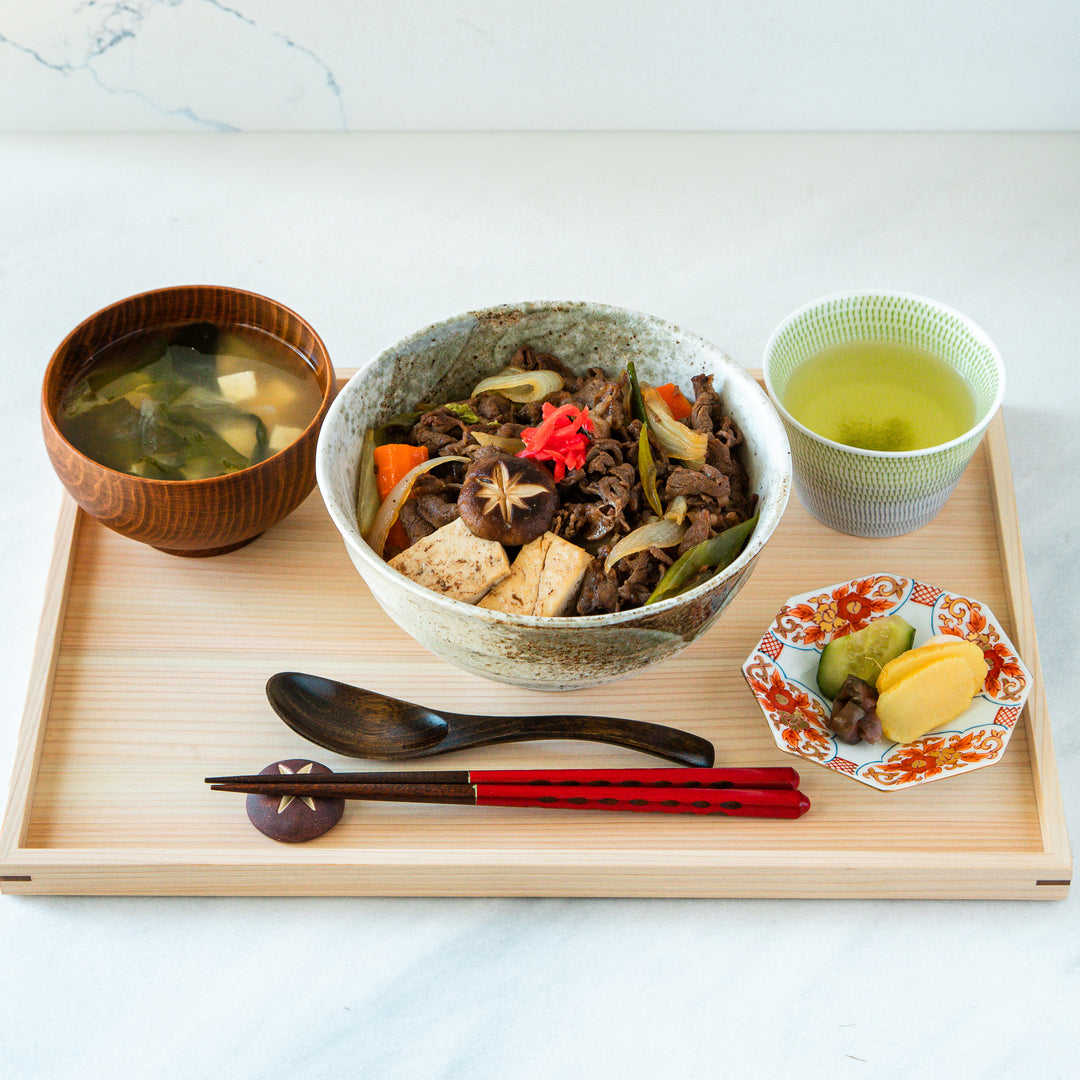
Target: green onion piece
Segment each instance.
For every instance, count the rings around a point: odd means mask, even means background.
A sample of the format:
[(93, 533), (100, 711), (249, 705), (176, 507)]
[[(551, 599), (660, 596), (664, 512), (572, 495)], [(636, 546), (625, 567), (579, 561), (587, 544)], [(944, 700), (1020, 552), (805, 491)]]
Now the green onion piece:
[(630, 383), (630, 391), (631, 411), (634, 418), (640, 420), (643, 424), (647, 424), (647, 415), (639, 383), (637, 378), (635, 366), (633, 360), (626, 363), (626, 369)]
[(402, 441), (399, 434), (403, 431), (408, 432), (428, 409), (418, 407), (418, 409), (410, 412), (398, 414), (390, 418), (374, 430), (375, 445), (382, 445), (389, 442)]
[(756, 526), (758, 518), (756, 514), (749, 519), (695, 546), (678, 558), (667, 570), (646, 602), (646, 606), (675, 596), (701, 583), (698, 577), (708, 570), (711, 577), (731, 564), (742, 550)]
[(649, 440), (649, 431), (647, 423), (642, 423), (638, 445), (638, 470), (644, 493), (650, 507), (659, 518), (665, 515), (660, 499), (657, 486), (657, 470), (652, 455)]
[(362, 535), (366, 535), (374, 522), (380, 503), (378, 492), (374, 464), (375, 432), (369, 428), (364, 434), (361, 444), (358, 477), (358, 491), (356, 508), (358, 525)]
[(483, 422), (481, 417), (471, 408), (467, 402), (450, 402), (445, 404), (445, 408), (464, 422), (470, 424), (477, 424)]

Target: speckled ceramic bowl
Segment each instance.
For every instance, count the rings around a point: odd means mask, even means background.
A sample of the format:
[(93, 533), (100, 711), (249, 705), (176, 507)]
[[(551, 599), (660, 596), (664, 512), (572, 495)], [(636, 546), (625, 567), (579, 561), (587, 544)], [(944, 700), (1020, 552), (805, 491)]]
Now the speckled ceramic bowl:
[[(755, 381), (715, 346), (654, 317), (612, 307), (583, 303), (528, 303), (463, 314), (419, 331), (378, 355), (343, 387), (324, 421), (317, 452), (317, 482), (331, 516), (359, 573), (384, 611), (427, 649), (453, 663), (489, 679), (540, 690), (584, 688), (628, 676), (676, 654), (710, 627), (747, 579), (788, 503), (791, 469), (788, 442), (776, 412)], [(692, 376), (710, 372), (728, 413), (744, 433), (744, 461), (759, 499), (760, 521), (747, 547), (727, 570), (686, 594), (637, 610), (580, 617), (515, 616), (467, 605), (423, 588), (391, 568), (364, 543), (355, 516), (359, 447), (363, 431), (423, 400), (449, 400), (466, 396), (479, 379), (503, 367), (523, 343), (555, 355), (577, 372), (596, 365), (614, 374), (632, 359), (642, 380), (657, 385), (672, 381), (688, 387)]]

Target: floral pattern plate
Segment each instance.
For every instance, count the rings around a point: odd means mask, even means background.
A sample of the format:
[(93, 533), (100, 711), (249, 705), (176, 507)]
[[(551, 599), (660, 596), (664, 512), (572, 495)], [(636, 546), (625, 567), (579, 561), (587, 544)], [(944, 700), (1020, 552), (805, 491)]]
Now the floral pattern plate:
[[(982, 603), (901, 575), (880, 573), (790, 597), (742, 668), (780, 750), (795, 754), (885, 792), (910, 787), (990, 765), (1001, 759), (1030, 689), (1031, 675), (991, 611)], [(831, 705), (817, 690), (816, 673), (821, 650), (829, 641), (863, 628), (872, 619), (897, 613), (915, 628), (915, 647), (935, 635), (952, 634), (979, 643), (989, 667), (983, 690), (961, 716), (915, 741), (903, 744), (889, 742), (848, 744), (837, 738), (826, 725)]]

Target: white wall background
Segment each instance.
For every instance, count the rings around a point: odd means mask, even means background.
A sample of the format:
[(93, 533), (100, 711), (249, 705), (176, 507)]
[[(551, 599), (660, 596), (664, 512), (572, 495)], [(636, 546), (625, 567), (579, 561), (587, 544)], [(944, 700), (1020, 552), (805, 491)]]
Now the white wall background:
[(668, 0), (222, 0), (0, 0), (0, 131), (416, 130), (1080, 130), (1080, 1), (1060, 0)]

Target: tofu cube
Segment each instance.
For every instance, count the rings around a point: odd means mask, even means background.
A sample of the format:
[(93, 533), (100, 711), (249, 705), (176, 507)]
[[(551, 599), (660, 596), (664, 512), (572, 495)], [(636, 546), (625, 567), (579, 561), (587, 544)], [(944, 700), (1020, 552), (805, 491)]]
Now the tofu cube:
[(290, 445), (298, 439), (304, 430), (298, 427), (278, 424), (272, 428), (269, 436), (268, 445), (269, 452), (276, 453)]
[(570, 614), (592, 556), (585, 550), (550, 532), (546, 532), (521, 548), (510, 569), (510, 575), (490, 591), (480, 602), (479, 606), (509, 613), (552, 617)]
[(217, 379), (220, 392), (225, 399), (233, 403), (242, 403), (250, 401), (256, 397), (257, 391), (256, 377), (253, 371), (247, 370), (225, 375), (219, 375)]
[(421, 539), (391, 559), (389, 565), (424, 587), (466, 603), (476, 604), (491, 588), (510, 576), (510, 564), (505, 550), (500, 543), (476, 537), (459, 518), (430, 535)]
[(250, 417), (239, 417), (235, 419), (222, 422), (216, 426), (217, 434), (243, 457), (250, 459), (255, 451), (258, 439), (258, 434), (255, 423)]

